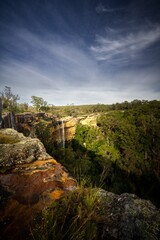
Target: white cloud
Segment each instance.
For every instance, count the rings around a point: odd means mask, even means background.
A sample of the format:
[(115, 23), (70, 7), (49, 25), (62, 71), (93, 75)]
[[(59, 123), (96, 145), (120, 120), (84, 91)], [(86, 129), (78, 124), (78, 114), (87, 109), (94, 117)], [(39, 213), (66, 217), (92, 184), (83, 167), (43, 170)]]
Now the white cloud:
[[(137, 54), (159, 38), (159, 28), (145, 32), (145, 36), (143, 36), (142, 31), (136, 34), (129, 34), (126, 38), (122, 37), (116, 40), (112, 40), (104, 37), (97, 37), (97, 45), (91, 48), (96, 57), (92, 56), (85, 45), (79, 45), (76, 40), (71, 42), (63, 40), (54, 35), (46, 38), (37, 35), (25, 29), (16, 29), (13, 35), (14, 39), (8, 40), (6, 47), (13, 55), (7, 55), (1, 60), (0, 71), (1, 87), (0, 92), (5, 85), (10, 86), (13, 90), (13, 92), (19, 94), (22, 102), (30, 102), (32, 95), (36, 95), (44, 98), (49, 103), (57, 105), (64, 105), (73, 103), (78, 104), (103, 103), (111, 103), (119, 101), (130, 100), (137, 98), (144, 99), (151, 99), (158, 98), (158, 91), (155, 91), (155, 86), (159, 86), (159, 75), (156, 69), (128, 70), (124, 72), (120, 71), (110, 72), (101, 68), (103, 67), (97, 63), (97, 59), (103, 56), (106, 62), (105, 69), (109, 69), (108, 61), (112, 61), (119, 51), (121, 54), (117, 60), (120, 64), (133, 53)], [(131, 53), (126, 50), (126, 45), (130, 49)]]
[[(159, 77), (160, 73), (158, 73), (156, 69), (152, 68), (147, 69), (147, 71), (139, 70), (127, 71), (111, 74), (103, 74), (99, 71), (95, 72), (93, 68), (88, 71), (92, 71), (91, 76), (87, 75), (87, 79), (84, 72), (79, 73), (79, 78), (77, 75), (77, 79), (71, 79), (64, 72), (62, 76), (59, 76), (53, 73), (48, 73), (33, 65), (33, 66), (28, 65), (25, 63), (13, 63), (6, 66), (1, 66), (0, 73), (0, 79), (2, 79), (1, 86), (2, 87), (6, 85), (11, 87), (13, 90), (13, 92), (19, 94), (21, 102), (30, 102), (32, 95), (36, 95), (42, 97), (49, 103), (57, 105), (65, 105), (73, 103), (75, 104), (108, 103), (112, 103), (120, 101), (138, 99), (159, 99), (159, 90), (156, 91), (156, 89), (160, 89)], [(79, 83), (80, 79), (85, 77), (86, 81), (82, 83)], [(92, 78), (92, 74), (95, 74), (94, 78)], [(4, 90), (1, 87), (0, 91)]]
[(160, 26), (156, 26), (151, 29), (140, 30), (139, 32), (133, 33), (129, 33), (125, 36), (119, 35), (114, 35), (114, 38), (106, 36), (107, 37), (97, 36), (97, 37), (95, 46), (91, 46), (91, 50), (92, 52), (95, 56), (98, 61), (106, 61), (115, 63), (120, 61), (123, 64), (128, 63), (129, 60), (135, 59), (139, 57), (142, 52), (153, 44), (157, 41), (160, 40)]
[[(98, 103), (110, 103), (138, 98), (143, 99), (152, 99), (157, 98), (160, 91), (160, 84), (159, 79), (160, 73), (158, 64), (158, 50), (156, 55), (152, 48), (150, 52), (147, 50), (160, 39), (160, 27), (155, 25), (148, 24), (142, 28), (141, 25), (137, 25), (135, 18), (129, 18), (129, 12), (128, 8), (110, 8), (106, 3), (100, 3), (96, 8), (95, 16), (97, 18), (96, 22), (93, 14), (88, 16), (89, 10), (83, 13), (84, 19), (78, 18), (74, 6), (66, 11), (66, 9), (56, 8), (54, 3), (44, 7), (43, 16), (38, 15), (23, 2), (22, 5), (24, 10), (21, 15), (10, 12), (10, 18), (12, 14), (13, 23), (3, 22), (0, 25), (3, 34), (0, 35), (1, 50), (0, 61), (0, 91), (2, 91), (5, 85), (10, 86), (14, 92), (20, 95), (21, 101), (30, 102), (32, 95), (42, 96), (47, 102), (56, 105)], [(105, 35), (97, 36), (95, 44), (89, 45), (95, 31), (105, 32)], [(119, 12), (122, 10), (128, 11), (127, 15), (122, 20)], [(132, 23), (133, 28), (128, 30), (129, 20), (134, 20)], [(119, 26), (117, 31), (114, 25)], [(147, 60), (147, 55), (151, 60)], [(102, 17), (97, 14), (102, 14)]]

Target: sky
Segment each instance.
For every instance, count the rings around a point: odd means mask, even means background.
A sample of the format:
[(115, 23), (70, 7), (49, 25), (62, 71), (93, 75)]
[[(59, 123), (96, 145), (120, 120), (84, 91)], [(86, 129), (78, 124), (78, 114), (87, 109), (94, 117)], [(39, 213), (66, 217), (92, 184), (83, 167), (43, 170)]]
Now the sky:
[(11, 87), (12, 93), (20, 95), (20, 102), (30, 103), (32, 95), (41, 97), (50, 104), (59, 105), (75, 104), (75, 105), (100, 103), (107, 104), (126, 101), (131, 101), (135, 99), (153, 100), (154, 99), (160, 100), (160, 0), (154, 0), (54, 0), (0, 0), (0, 92), (3, 92), (5, 86)]

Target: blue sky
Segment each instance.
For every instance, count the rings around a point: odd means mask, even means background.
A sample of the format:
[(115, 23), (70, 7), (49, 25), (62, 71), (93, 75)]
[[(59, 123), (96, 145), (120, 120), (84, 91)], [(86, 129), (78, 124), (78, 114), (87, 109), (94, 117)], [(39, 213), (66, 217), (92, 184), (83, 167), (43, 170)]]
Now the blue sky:
[(160, 5), (159, 0), (108, 0), (104, 1), (92, 0), (9, 0), (2, 1), (0, 1), (0, 91), (3, 91), (5, 86), (10, 86), (15, 94), (19, 94), (21, 102), (30, 102), (32, 94), (44, 98), (48, 103), (56, 105), (79, 104), (112, 103), (126, 101), (130, 101), (134, 99), (160, 99)]

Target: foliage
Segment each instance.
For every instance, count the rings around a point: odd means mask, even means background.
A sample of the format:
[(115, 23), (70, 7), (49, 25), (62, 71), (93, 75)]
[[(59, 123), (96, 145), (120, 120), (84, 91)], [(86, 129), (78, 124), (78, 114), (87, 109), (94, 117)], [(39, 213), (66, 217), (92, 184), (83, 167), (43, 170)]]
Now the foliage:
[(13, 94), (11, 90), (11, 87), (5, 86), (4, 90), (1, 94), (2, 102), (3, 106), (3, 110), (6, 110), (10, 112), (16, 112), (17, 110), (17, 101), (20, 99), (18, 95)]
[[(160, 167), (160, 150), (159, 152), (160, 136), (159, 128), (160, 126), (160, 117), (159, 113), (160, 103), (158, 105), (157, 101), (155, 102), (148, 102), (130, 110), (121, 111), (117, 111), (110, 113), (101, 116), (98, 121), (98, 125), (101, 129), (105, 138), (109, 145), (111, 142), (113, 147), (117, 152), (118, 150), (119, 156), (116, 161), (114, 170), (112, 173), (112, 179), (110, 182), (112, 186), (111, 190), (115, 191), (115, 190), (119, 189), (124, 192), (126, 182), (129, 187), (127, 190), (135, 193), (142, 197), (149, 198), (158, 204), (158, 199), (156, 196), (156, 192), (158, 188), (160, 181), (159, 175)], [(123, 188), (117, 188), (117, 184), (119, 180), (123, 181), (124, 176), (126, 176)]]
[(54, 143), (53, 145), (52, 133), (52, 129), (50, 125), (49, 126), (48, 122), (42, 120), (41, 122), (40, 120), (40, 122), (36, 124), (35, 128), (36, 130), (36, 134), (38, 137), (43, 143), (46, 149), (49, 154), (53, 155), (53, 147)]
[[(159, 200), (157, 197), (157, 193), (160, 183), (160, 130), (160, 101), (147, 101), (139, 102), (138, 100), (127, 104), (128, 107), (124, 110), (112, 110), (101, 114), (97, 121), (97, 127), (93, 127), (85, 125), (77, 125), (75, 137), (72, 141), (65, 143), (65, 149), (62, 148), (62, 144), (56, 142), (52, 135), (51, 128), (54, 127), (43, 123), (36, 125), (39, 129), (37, 134), (44, 144), (48, 152), (64, 165), (75, 178), (80, 179), (86, 178), (88, 184), (92, 183), (93, 185), (102, 186), (107, 190), (112, 191), (119, 194), (125, 192), (131, 192), (136, 194), (143, 198), (151, 199), (155, 204), (159, 204)], [(123, 103), (121, 107), (125, 106)]]
[(29, 108), (29, 107), (28, 103), (21, 103), (17, 105), (18, 111), (20, 113), (27, 112)]
[(87, 188), (85, 189), (82, 185), (78, 189), (71, 193), (69, 193), (61, 199), (52, 203), (52, 205), (43, 212), (42, 222), (38, 225), (33, 234), (35, 240), (49, 240), (53, 239), (60, 240), (82, 240), (87, 239), (94, 240), (99, 239), (99, 226), (103, 219), (102, 209), (100, 207), (102, 206), (101, 201), (102, 201), (101, 197), (98, 193), (98, 189)]
[(42, 111), (46, 111), (50, 108), (47, 106), (47, 103), (43, 98), (35, 96), (31, 96), (32, 100), (31, 102), (38, 112), (41, 110)]
[(149, 104), (152, 102), (154, 105), (158, 103), (159, 102), (155, 100), (150, 102), (146, 101), (148, 100), (143, 100), (141, 101), (136, 99), (131, 102), (125, 101), (121, 103), (118, 103), (109, 105), (105, 104), (101, 104), (87, 105), (74, 105), (74, 104), (63, 106), (58, 106), (50, 105), (50, 107), (49, 111), (58, 117), (72, 116), (75, 117), (83, 115), (105, 113), (111, 111), (120, 110), (124, 110), (136, 108), (140, 106)]

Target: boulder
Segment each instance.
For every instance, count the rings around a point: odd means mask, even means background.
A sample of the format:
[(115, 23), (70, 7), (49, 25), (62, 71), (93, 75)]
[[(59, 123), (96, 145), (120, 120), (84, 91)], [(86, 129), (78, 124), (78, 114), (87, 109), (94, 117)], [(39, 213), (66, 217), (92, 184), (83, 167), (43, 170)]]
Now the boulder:
[(38, 138), (36, 138), (24, 137), (22, 133), (18, 133), (16, 130), (12, 129), (1, 129), (0, 134), (0, 150), (1, 148), (0, 155), (0, 167), (9, 168), (15, 165), (15, 164), (30, 163), (36, 160), (46, 160), (51, 158), (52, 157), (48, 155), (50, 154), (47, 154), (43, 145)]
[(103, 213), (104, 217), (103, 228), (102, 232), (101, 239), (106, 240), (135, 240), (133, 239), (142, 240), (155, 240), (160, 239), (160, 212), (150, 201), (138, 198), (135, 194), (124, 193), (120, 195), (117, 195), (113, 193), (102, 190), (100, 190), (99, 193), (102, 197), (103, 201)]

